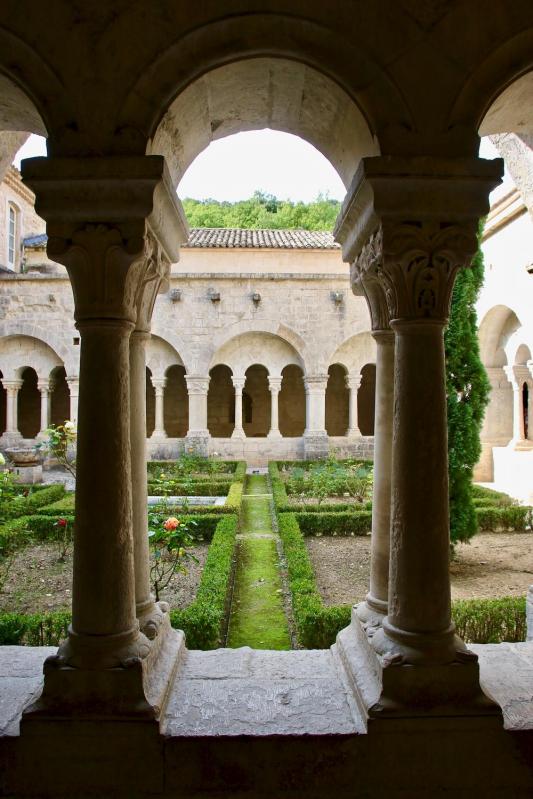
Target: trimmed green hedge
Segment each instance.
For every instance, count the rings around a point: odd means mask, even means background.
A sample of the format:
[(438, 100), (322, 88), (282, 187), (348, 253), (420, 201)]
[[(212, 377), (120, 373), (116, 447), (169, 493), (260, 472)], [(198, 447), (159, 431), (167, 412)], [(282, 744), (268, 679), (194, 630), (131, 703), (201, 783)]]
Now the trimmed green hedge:
[[(203, 480), (199, 481), (176, 482), (168, 481), (172, 483), (172, 494), (178, 496), (226, 496), (232, 484), (229, 480), (221, 481)], [(162, 496), (160, 487), (157, 484), (149, 482), (148, 485), (148, 494), (151, 496)]]
[(368, 510), (363, 511), (332, 513), (294, 512), (304, 536), (342, 536), (365, 535), (370, 533), (372, 524), (372, 512)]
[(512, 642), (524, 641), (526, 637), (526, 597), (502, 597), (504, 598), (456, 600), (452, 604), (452, 617), (455, 623), (458, 635), (468, 643), (499, 643), (503, 641)]
[(55, 516), (49, 515), (36, 515), (21, 517), (8, 522), (0, 527), (0, 556), (5, 555), (37, 539), (42, 540), (55, 537), (58, 532), (54, 525), (58, 518), (65, 518), (72, 525), (74, 522), (74, 517), (66, 514), (56, 514)]
[(291, 513), (281, 513), (278, 517), (279, 531), (287, 564), (287, 568), (292, 599), (293, 612), (299, 644), (307, 648), (327, 648), (334, 643), (337, 633), (349, 623), (351, 610), (349, 605), (337, 607), (325, 607), (316, 587), (315, 576), (304, 539), (295, 514)]
[(62, 513), (71, 515), (74, 513), (75, 505), (75, 497), (74, 493), (70, 493), (62, 498), (54, 502), (39, 509), (39, 515), (50, 515), (54, 516), (61, 515)]
[[(339, 631), (350, 623), (351, 605), (325, 606), (317, 589), (315, 575), (302, 532), (298, 523), (297, 514), (283, 512), (278, 518), (280, 535), (286, 560), (292, 598), (293, 610), (299, 644), (307, 648), (327, 648), (333, 644)], [(506, 597), (497, 599), (458, 600), (452, 603), (452, 617), (456, 625), (458, 634), (467, 642), (478, 643), (497, 643), (503, 641), (515, 642), (525, 640), (526, 631), (525, 597)]]
[(474, 500), (484, 500), (483, 504), (503, 504), (507, 505), (511, 504), (515, 504), (515, 501), (507, 494), (482, 486), (474, 484), (472, 488), (472, 493)]
[(208, 554), (195, 601), (184, 610), (170, 610), (171, 626), (185, 631), (187, 646), (192, 649), (213, 649), (222, 645), (225, 631), (234, 556), (235, 540), (237, 529), (237, 516), (226, 516), (219, 520)]
[(23, 497), (11, 500), (3, 505), (0, 514), (4, 519), (13, 519), (31, 515), (40, 508), (58, 500), (65, 495), (65, 488), (63, 484), (53, 484), (31, 493), (27, 497)]
[(515, 505), (500, 505), (481, 507), (475, 508), (478, 523), (479, 531), (524, 531), (533, 527), (533, 508), (525, 506)]
[[(224, 636), (227, 606), (233, 566), (233, 555), (237, 525), (237, 517), (233, 515), (224, 517), (206, 517), (203, 521), (206, 530), (209, 523), (215, 530), (195, 601), (184, 610), (171, 610), (170, 615), (172, 626), (184, 630), (189, 648), (213, 649), (220, 645)], [(0, 645), (58, 645), (67, 634), (71, 616), (70, 611), (60, 611), (55, 613), (30, 614), (0, 613)], [(47, 521), (50, 525), (50, 517), (43, 517)], [(30, 517), (32, 521), (37, 517)]]
[(274, 506), (279, 511), (289, 510), (289, 501), (285, 486), (279, 474), (278, 463), (271, 461), (268, 465), (268, 472), (273, 496)]
[(0, 614), (0, 645), (52, 646), (57, 646), (67, 635), (71, 617), (70, 611), (58, 611), (49, 613), (35, 614), (22, 614), (10, 613)]

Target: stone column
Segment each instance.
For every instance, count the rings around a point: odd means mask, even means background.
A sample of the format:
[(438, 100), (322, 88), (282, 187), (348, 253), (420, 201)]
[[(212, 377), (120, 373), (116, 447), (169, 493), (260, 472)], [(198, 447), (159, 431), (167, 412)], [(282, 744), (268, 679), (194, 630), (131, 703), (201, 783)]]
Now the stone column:
[(186, 438), (187, 446), (199, 454), (207, 456), (209, 453), (209, 443), (210, 435), (207, 425), (207, 396), (210, 378), (208, 377), (192, 375), (185, 375), (189, 400), (189, 427)]
[(408, 706), (424, 707), (424, 713), (435, 707), (452, 706), (455, 713), (468, 713), (479, 707), (500, 713), (481, 693), (477, 657), (457, 638), (451, 616), (449, 569), (449, 515), (444, 334), (456, 272), (469, 264), (478, 247), (477, 234), (478, 218), (487, 212), (489, 191), (497, 184), (502, 164), (471, 159), (378, 158), (364, 159), (336, 230), (336, 238), (342, 242), (344, 259), (357, 263), (362, 274), (370, 264), (383, 295), (394, 334), (394, 398), (391, 493), (391, 528), (388, 612), (371, 640), (379, 661), (380, 686), (375, 694), (375, 715), (405, 713)]
[(306, 459), (325, 458), (329, 452), (329, 443), (325, 425), (325, 397), (328, 375), (311, 375), (304, 377), (304, 384), (306, 396), (306, 425), (304, 433), (304, 451)]
[(152, 382), (155, 392), (155, 426), (151, 438), (166, 438), (167, 434), (164, 425), (164, 390), (166, 386), (166, 378), (152, 378)]
[(49, 380), (45, 380), (39, 379), (37, 386), (41, 396), (41, 412), (40, 431), (39, 435), (41, 436), (45, 435), (45, 431), (49, 426), (49, 421), (50, 409), (49, 404), (51, 389), (51, 385)]
[(23, 380), (9, 380), (3, 379), (2, 384), (6, 391), (7, 396), (6, 400), (6, 429), (3, 438), (8, 436), (12, 438), (21, 439), (22, 437), (18, 429), (18, 393), (22, 386)]
[(70, 376), (66, 378), (69, 389), (70, 397), (70, 421), (72, 421), (74, 425), (77, 425), (78, 411), (79, 382), (79, 376)]
[(348, 428), (346, 432), (346, 436), (360, 436), (361, 434), (358, 425), (358, 393), (361, 383), (361, 374), (359, 373), (353, 375), (346, 375), (345, 381), (349, 394), (349, 419)]
[(234, 400), (235, 404), (234, 409), (234, 419), (235, 417), (234, 429), (231, 438), (245, 439), (245, 434), (243, 428), (242, 401), (242, 394), (245, 383), (245, 377), (232, 377), (232, 381), (235, 391), (235, 395)]
[(382, 269), (382, 251), (369, 245), (351, 266), (351, 284), (354, 294), (366, 297), (372, 321), (372, 333), (377, 345), (376, 362), (375, 420), (374, 431), (374, 474), (372, 520), (370, 587), (366, 600), (357, 607), (357, 617), (366, 624), (367, 634), (372, 635), (387, 613), (388, 602), (392, 450), (394, 383), (394, 334), (390, 327), (390, 317), (387, 299), (380, 277)]
[(281, 377), (269, 377), (268, 379), (271, 398), (271, 423), (270, 430), (268, 434), (268, 438), (281, 438), (281, 434), (279, 430), (279, 407), (278, 402), (282, 379)]
[(130, 339), (139, 315), (139, 298), (151, 277), (148, 273), (149, 229), (171, 249), (177, 237), (164, 223), (177, 210), (175, 194), (164, 170), (164, 159), (154, 156), (135, 158), (33, 158), (23, 163), (24, 180), (37, 194), (36, 210), (47, 222), (49, 258), (65, 265), (73, 286), (76, 325), (80, 333), (79, 413), (77, 443), (77, 474), (72, 601), (72, 621), (67, 639), (45, 664), (44, 692), (40, 700), (26, 712), (25, 721), (37, 721), (45, 715), (96, 714), (98, 718), (120, 716), (154, 719), (164, 699), (170, 671), (140, 629), (136, 611), (133, 526), (130, 406)]
[(526, 440), (524, 418), (523, 395), (523, 387), (524, 383), (528, 384), (529, 389), (530, 377), (528, 366), (519, 364), (512, 366), (505, 366), (504, 370), (511, 385), (513, 390), (513, 437), (510, 443), (510, 447), (522, 444)]

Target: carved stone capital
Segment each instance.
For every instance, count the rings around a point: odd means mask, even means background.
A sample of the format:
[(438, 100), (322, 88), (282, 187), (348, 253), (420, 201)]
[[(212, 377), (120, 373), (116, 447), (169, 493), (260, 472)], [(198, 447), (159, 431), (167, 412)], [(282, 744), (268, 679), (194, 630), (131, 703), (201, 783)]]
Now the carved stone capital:
[(329, 375), (325, 374), (326, 375), (312, 375), (304, 377), (304, 385), (306, 393), (313, 394), (319, 394), (324, 393), (326, 389)]
[(345, 383), (346, 387), (350, 390), (356, 391), (360, 388), (362, 380), (362, 375), (360, 373), (353, 375), (346, 375), (345, 379)]
[(389, 308), (384, 284), (381, 278), (383, 266), (383, 238), (381, 228), (372, 234), (353, 263), (350, 267), (350, 281), (354, 294), (365, 297), (370, 311), (373, 330), (384, 330), (389, 328), (390, 322)]
[(210, 379), (209, 377), (196, 376), (192, 375), (185, 375), (186, 384), (189, 396), (196, 395), (207, 395)]
[(269, 389), (271, 393), (278, 393), (281, 389), (282, 377), (273, 377), (269, 376), (268, 381)]
[(73, 286), (76, 322), (84, 322), (93, 319), (121, 319), (136, 325), (138, 318), (142, 329), (146, 328), (156, 295), (170, 263), (178, 260), (180, 243), (186, 239), (188, 229), (181, 206), (174, 191), (162, 156), (145, 156), (126, 158), (38, 158), (25, 160), (22, 170), (24, 181), (36, 193), (36, 211), (47, 221), (48, 257), (66, 266)]
[(246, 380), (246, 378), (244, 377), (232, 377), (232, 383), (234, 388), (236, 392), (240, 393), (243, 391)]

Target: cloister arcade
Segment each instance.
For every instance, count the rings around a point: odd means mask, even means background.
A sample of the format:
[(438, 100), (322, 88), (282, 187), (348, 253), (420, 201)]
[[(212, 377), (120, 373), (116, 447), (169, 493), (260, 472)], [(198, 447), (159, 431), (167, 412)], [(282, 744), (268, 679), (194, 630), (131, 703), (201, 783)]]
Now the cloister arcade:
[[(29, 159), (22, 166), (23, 181), (35, 192), (37, 212), (46, 220), (49, 258), (66, 266), (75, 296), (70, 306), (80, 339), (77, 488), (72, 620), (67, 639), (45, 660), (42, 683), (42, 652), (5, 652), (9, 683), (7, 720), (0, 739), (1, 791), (7, 796), (165, 796), (319, 797), (444, 796), (527, 797), (533, 788), (530, 694), (531, 647), (467, 647), (455, 632), (450, 605), (446, 406), (443, 333), (456, 272), (468, 267), (477, 248), (478, 222), (487, 213), (489, 192), (499, 183), (503, 165), (477, 157), (480, 133), (533, 132), (533, 13), (530, 2), (360, 2), (302, 3), (291, 0), (187, 4), (171, 2), (78, 4), (61, 0), (49, 5), (17, 0), (0, 9), (0, 127), (10, 133), (37, 132), (48, 137), (48, 158)], [(284, 652), (273, 667), (272, 653), (221, 650), (210, 653), (203, 670), (149, 590), (146, 527), (146, 371), (152, 309), (188, 234), (175, 189), (181, 173), (213, 138), (262, 126), (292, 132), (312, 142), (335, 166), (348, 191), (335, 229), (354, 293), (368, 303), (377, 357), (357, 364), (376, 363), (374, 502), (370, 591), (331, 652)], [(327, 382), (341, 386), (340, 364), (352, 379), (352, 364), (336, 354), (320, 359), (312, 338), (274, 373), (258, 354), (240, 365), (243, 396), (256, 387), (297, 367), (305, 375), (307, 456), (324, 452)], [(199, 326), (218, 313), (204, 292), (194, 318), (180, 328), (182, 367), (189, 397), (188, 439), (200, 448), (208, 440), (208, 372), (232, 367), (212, 351), (206, 361), (195, 348)], [(57, 366), (72, 374), (64, 359), (43, 374), (25, 358), (16, 365), (46, 380)], [(247, 425), (248, 401), (235, 401), (235, 427)], [(522, 340), (507, 365), (512, 369), (532, 352)], [(251, 676), (253, 658), (262, 666)]]
[[(203, 424), (209, 438), (208, 451), (218, 451), (226, 445), (226, 453), (231, 454), (231, 439), (286, 438), (299, 439), (298, 455), (303, 455), (302, 440), (309, 423), (312, 430), (324, 432), (332, 442), (340, 438), (366, 438), (371, 453), (374, 418), (375, 366), (371, 360), (375, 354), (370, 334), (358, 334), (350, 349), (346, 342), (336, 350), (334, 358), (350, 351), (346, 364), (335, 362), (329, 366), (320, 381), (318, 402), (311, 406), (306, 399), (308, 388), (306, 365), (302, 357), (288, 341), (271, 333), (250, 332), (237, 335), (221, 346), (212, 357), (209, 371), (203, 376), (195, 375), (195, 385), (202, 380), (203, 393), (189, 392), (185, 365), (171, 343), (160, 336), (153, 335), (147, 346), (146, 369), (146, 432), (149, 447), (155, 451), (164, 443), (166, 452), (173, 447), (175, 454), (187, 447), (189, 428), (189, 404), (194, 403), (206, 415)], [(51, 346), (32, 336), (14, 335), (0, 338), (0, 370), (2, 375), (0, 393), (0, 444), (9, 447), (21, 439), (38, 440), (50, 424), (62, 424), (66, 419), (77, 420), (78, 372), (68, 375), (61, 359)], [(312, 407), (318, 418), (308, 418)]]

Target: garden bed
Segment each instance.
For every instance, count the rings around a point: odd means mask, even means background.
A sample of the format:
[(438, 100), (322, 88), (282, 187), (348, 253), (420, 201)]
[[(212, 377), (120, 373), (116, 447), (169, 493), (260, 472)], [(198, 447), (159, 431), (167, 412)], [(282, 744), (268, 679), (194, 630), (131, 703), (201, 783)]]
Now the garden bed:
[[(533, 533), (480, 533), (468, 544), (458, 544), (450, 570), (452, 599), (488, 598), (506, 596), (523, 596), (533, 579)], [(354, 603), (363, 600), (368, 590), (370, 569), (370, 536), (305, 538), (316, 578), (317, 587), (325, 606)]]
[[(8, 578), (0, 595), (0, 613), (45, 613), (63, 610), (70, 611), (72, 578), (72, 551), (67, 554), (64, 561), (59, 561), (57, 546), (52, 543), (44, 542), (19, 549), (15, 554)], [(161, 599), (169, 603), (171, 609), (186, 607), (194, 601), (209, 548), (208, 544), (200, 543), (187, 550), (199, 560), (198, 564), (191, 560), (187, 565), (187, 574), (178, 573), (174, 574), (168, 587), (163, 591)]]

